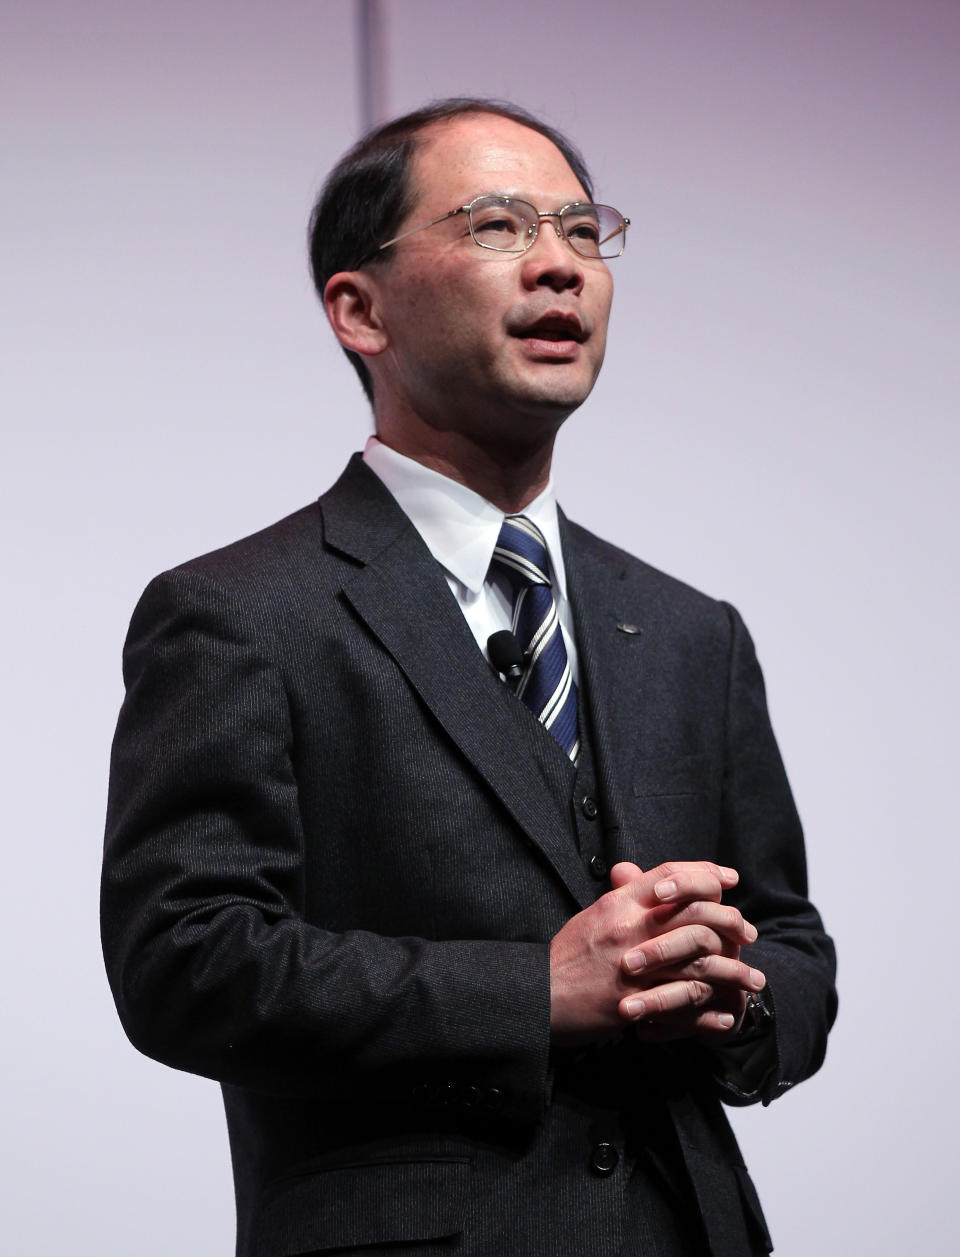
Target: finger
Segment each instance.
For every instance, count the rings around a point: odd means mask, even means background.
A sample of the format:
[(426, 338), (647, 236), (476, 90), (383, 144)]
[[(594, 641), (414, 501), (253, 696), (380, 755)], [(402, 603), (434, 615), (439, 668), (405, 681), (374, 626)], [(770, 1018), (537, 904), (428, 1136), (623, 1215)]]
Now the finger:
[(759, 992), (767, 983), (761, 971), (724, 956), (715, 955), (697, 958), (688, 965), (660, 972), (658, 981), (653, 985), (636, 987), (623, 997), (619, 1006), (620, 1015), (632, 1021), (654, 1018), (688, 1007), (700, 1007), (708, 1004), (723, 1009), (732, 1004), (737, 1008), (747, 992)]
[(655, 1021), (643, 1022), (635, 1026), (634, 1032), (637, 1039), (645, 1043), (663, 1043), (675, 1040), (696, 1038), (707, 1043), (721, 1043), (736, 1032), (740, 1018), (729, 1010), (706, 1009), (689, 1012), (668, 1014)]
[(645, 874), (643, 878), (631, 884), (629, 889), (644, 906), (679, 903), (692, 900), (707, 900), (719, 902), (725, 890), (734, 885), (719, 867), (714, 865), (689, 863), (680, 865), (666, 865)]
[(715, 1001), (724, 1007), (732, 1000), (739, 1007), (744, 992), (762, 990), (766, 983), (765, 975), (760, 971), (724, 956), (713, 955), (699, 958), (685, 971), (653, 986), (630, 992), (620, 1002), (618, 1008), (620, 1016), (629, 1021), (655, 1020), (662, 1015), (685, 1009), (701, 1007)]
[(664, 983), (652, 988), (630, 993), (619, 1002), (618, 1009), (620, 1016), (628, 1022), (655, 1021), (664, 1015), (679, 1010), (687, 1010), (707, 1004), (714, 996), (715, 992), (709, 984), (695, 979), (684, 979)]
[(625, 952), (621, 960), (621, 966), (628, 975), (633, 976), (651, 970), (680, 966), (707, 955), (723, 953), (723, 941), (716, 931), (703, 924), (698, 923), (679, 927), (663, 933)]
[(739, 873), (731, 867), (719, 865), (711, 861), (668, 861), (644, 873), (644, 878), (655, 885), (663, 881), (673, 880), (678, 876), (688, 875), (692, 873), (707, 873), (717, 879), (725, 890), (731, 889), (739, 883)]
[(695, 900), (675, 905), (666, 905), (652, 910), (653, 919), (648, 921), (648, 930), (652, 924), (658, 927), (650, 932), (664, 933), (684, 925), (702, 924), (713, 930), (728, 942), (742, 947), (756, 941), (758, 934), (756, 927), (744, 919), (740, 911), (731, 905), (720, 903), (710, 900)]
[(721, 997), (716, 1004), (704, 1012), (703, 1017), (695, 1017), (693, 1023), (693, 1036), (707, 1043), (728, 1039), (740, 1029), (746, 1012), (747, 1002), (747, 994), (741, 991), (728, 993), (726, 998)]
[(740, 1027), (746, 1009), (747, 995), (742, 989), (722, 988), (706, 1004), (684, 1008), (665, 1013), (656, 1018), (636, 1024), (634, 1028), (635, 1033), (648, 1041), (664, 1041), (674, 1038), (698, 1037), (706, 1040), (726, 1038)]
[(675, 970), (661, 971), (662, 976), (670, 980), (691, 979), (707, 983), (713, 988), (715, 997), (722, 1000), (725, 996), (725, 991), (735, 990), (738, 999), (743, 992), (758, 992), (766, 986), (765, 974), (737, 959), (719, 954), (699, 957)]
[(692, 978), (714, 984), (718, 983), (746, 990), (760, 991), (766, 982), (763, 972), (739, 960), (739, 949), (730, 950), (717, 935), (700, 927), (688, 927), (657, 938), (625, 953), (621, 959), (621, 969), (628, 977), (643, 979), (647, 974), (651, 985), (677, 979)]

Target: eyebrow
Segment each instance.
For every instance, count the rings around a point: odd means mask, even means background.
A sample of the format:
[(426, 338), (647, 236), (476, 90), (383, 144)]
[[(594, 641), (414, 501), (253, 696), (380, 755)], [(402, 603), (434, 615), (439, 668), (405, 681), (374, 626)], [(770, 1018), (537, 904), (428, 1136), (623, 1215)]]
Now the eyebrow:
[[(491, 189), (487, 188), (479, 191), (462, 204), (466, 204), (483, 196), (491, 196), (514, 200), (522, 200), (538, 208), (537, 199), (530, 192), (510, 192), (499, 189)], [(558, 208), (568, 205), (577, 204), (594, 204), (585, 193), (575, 196), (571, 199), (561, 199), (558, 203)]]

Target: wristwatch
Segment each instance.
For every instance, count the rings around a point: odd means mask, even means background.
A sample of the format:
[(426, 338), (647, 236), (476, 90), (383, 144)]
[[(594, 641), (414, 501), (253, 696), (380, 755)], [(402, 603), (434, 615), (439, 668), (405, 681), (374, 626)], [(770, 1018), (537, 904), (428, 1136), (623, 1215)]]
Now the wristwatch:
[(733, 1042), (737, 1044), (752, 1042), (766, 1035), (772, 1028), (774, 1017), (772, 1006), (765, 997), (765, 992), (749, 992), (747, 996), (746, 1009), (742, 1023)]

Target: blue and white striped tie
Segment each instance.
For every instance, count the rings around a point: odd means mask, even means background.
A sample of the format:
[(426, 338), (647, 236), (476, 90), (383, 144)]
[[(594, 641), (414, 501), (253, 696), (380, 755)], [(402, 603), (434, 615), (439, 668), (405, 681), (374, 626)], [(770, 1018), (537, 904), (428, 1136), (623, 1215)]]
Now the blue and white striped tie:
[(521, 515), (505, 517), (492, 560), (508, 577), (514, 589), (513, 630), (525, 655), (525, 671), (517, 689), (518, 694), (575, 763), (579, 753), (577, 694), (560, 626), (558, 612), (549, 576), (548, 553), (543, 535), (529, 519)]

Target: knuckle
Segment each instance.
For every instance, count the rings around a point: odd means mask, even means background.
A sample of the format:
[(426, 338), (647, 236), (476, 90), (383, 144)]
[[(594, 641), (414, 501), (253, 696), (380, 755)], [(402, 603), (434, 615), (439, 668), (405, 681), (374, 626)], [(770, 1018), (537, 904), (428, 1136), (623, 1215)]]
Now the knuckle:
[[(716, 956), (713, 961), (711, 972), (714, 980), (726, 983), (738, 981), (736, 971), (737, 962), (731, 962), (728, 958), (721, 956)], [(733, 963), (734, 969), (730, 968)]]
[(632, 939), (635, 932), (635, 924), (632, 918), (624, 915), (616, 915), (611, 918), (607, 924), (607, 935), (614, 944), (623, 944)]
[(659, 990), (655, 989), (646, 992), (644, 996), (648, 1015), (653, 1016), (661, 1014), (664, 1010), (664, 1006), (662, 993)]
[(656, 962), (662, 965), (666, 963), (672, 958), (670, 945), (666, 941), (661, 938), (657, 938), (653, 944), (653, 952)]
[(656, 992), (654, 1002), (657, 1014), (665, 1014), (670, 1010), (671, 1004), (668, 994), (664, 991), (660, 990)]
[(658, 866), (655, 872), (658, 878), (677, 874), (683, 870), (683, 866), (680, 862), (672, 861), (668, 861)]
[(711, 953), (718, 949), (718, 941), (713, 930), (703, 924), (697, 924), (692, 928), (693, 940), (698, 950), (702, 952)]
[(711, 998), (712, 990), (710, 986), (703, 982), (692, 979), (686, 983), (689, 1002), (696, 1006), (704, 1004)]

